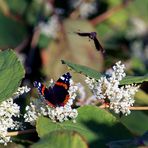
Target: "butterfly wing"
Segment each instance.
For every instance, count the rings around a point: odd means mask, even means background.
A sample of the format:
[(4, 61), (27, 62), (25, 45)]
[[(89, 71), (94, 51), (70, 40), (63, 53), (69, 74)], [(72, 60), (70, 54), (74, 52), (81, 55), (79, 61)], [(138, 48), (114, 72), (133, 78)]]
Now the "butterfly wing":
[(97, 50), (103, 52), (101, 53), (105, 53), (105, 51), (101, 45), (96, 37), (92, 40), (94, 40), (94, 43)]
[(53, 90), (51, 87), (50, 89), (46, 88), (47, 87), (43, 84), (37, 81), (34, 82), (34, 87), (36, 87), (41, 95), (44, 97), (47, 104), (52, 107), (56, 107), (57, 102), (56, 101), (55, 97), (54, 96)]
[(69, 99), (69, 95), (68, 91), (70, 86), (70, 81), (71, 77), (70, 73), (65, 73), (67, 74), (62, 75), (57, 81), (53, 87), (54, 98), (56, 103), (57, 103), (56, 106), (63, 106), (67, 103)]
[(87, 33), (83, 32), (85, 33), (81, 32), (75, 32), (76, 34), (80, 36), (89, 37), (90, 35), (90, 33)]
[(69, 94), (68, 92), (70, 84), (70, 80), (71, 76), (70, 73), (65, 73), (67, 74), (62, 75), (57, 81), (53, 87), (46, 88), (46, 86), (39, 82), (35, 81), (34, 83), (34, 87), (36, 87), (41, 95), (44, 96), (45, 100), (48, 105), (52, 107), (63, 106), (68, 102), (69, 98)]

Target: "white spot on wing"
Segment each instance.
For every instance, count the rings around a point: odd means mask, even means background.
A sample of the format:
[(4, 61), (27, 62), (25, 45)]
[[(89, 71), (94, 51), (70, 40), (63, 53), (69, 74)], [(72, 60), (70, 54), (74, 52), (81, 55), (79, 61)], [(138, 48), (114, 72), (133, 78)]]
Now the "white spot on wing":
[(64, 82), (65, 78), (66, 77), (61, 76), (60, 79), (62, 79)]
[(38, 86), (41, 87), (41, 83), (39, 81)]

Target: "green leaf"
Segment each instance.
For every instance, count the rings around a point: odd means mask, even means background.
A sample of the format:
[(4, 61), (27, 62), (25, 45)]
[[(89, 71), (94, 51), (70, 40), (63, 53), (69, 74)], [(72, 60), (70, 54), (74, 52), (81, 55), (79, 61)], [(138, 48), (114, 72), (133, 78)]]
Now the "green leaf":
[(27, 8), (27, 10), (25, 14), (25, 15), (27, 22), (28, 23), (33, 26), (34, 25), (37, 23), (38, 23), (38, 19), (39, 15), (43, 15), (43, 2), (39, 1), (41, 2), (34, 0), (32, 1), (31, 1)]
[(148, 121), (148, 116), (141, 111), (132, 111), (130, 115), (128, 116), (123, 116), (123, 117), (119, 119), (131, 132), (137, 135), (143, 135), (145, 132), (146, 131), (148, 130), (148, 123), (147, 125)]
[(83, 106), (85, 107), (80, 107), (78, 110), (78, 116), (76, 120), (76, 123), (71, 122), (73, 121), (68, 121), (61, 123), (54, 123), (49, 119), (44, 117), (40, 117), (37, 122), (37, 131), (40, 138), (41, 136), (41, 138), (47, 134), (53, 131), (65, 129), (79, 132), (81, 135), (85, 137), (91, 147), (93, 147), (100, 146), (101, 148), (105, 147), (105, 144), (111, 141), (116, 140), (127, 138), (131, 136), (128, 130), (112, 115), (108, 112), (104, 110), (94, 106)]
[(134, 84), (142, 83), (148, 81), (148, 75), (144, 75), (146, 76), (127, 76), (121, 81), (120, 82), (121, 85), (131, 84), (135, 83)]
[(19, 45), (24, 39), (25, 41), (25, 39), (27, 35), (27, 28), (24, 26), (25, 25), (17, 21), (7, 17), (0, 13), (0, 48), (1, 48), (5, 49), (10, 47), (13, 48)]
[(109, 5), (109, 7), (113, 7), (118, 5), (121, 4), (122, 1), (120, 0), (117, 1), (113, 0), (109, 0), (107, 1)]
[(11, 50), (0, 51), (0, 102), (5, 100), (7, 98), (11, 97), (14, 92), (15, 92), (20, 85), (21, 81), (24, 76), (24, 69), (21, 63), (14, 52)]
[(39, 48), (43, 49), (41, 48), (47, 48), (47, 47), (52, 39), (53, 38), (50, 38), (43, 34), (40, 34), (40, 35), (38, 43)]
[(83, 74), (86, 76), (93, 78), (98, 79), (101, 77), (101, 73), (100, 73), (97, 71), (86, 66), (81, 65), (72, 63), (64, 60), (62, 60), (62, 64), (65, 64), (69, 67), (76, 72)]
[(140, 75), (147, 73), (147, 69), (144, 62), (139, 58), (134, 56), (132, 57), (131, 58), (130, 62), (131, 60), (131, 64), (132, 70), (136, 71), (137, 74), (142, 74)]
[[(104, 38), (106, 37), (106, 39), (109, 35), (114, 33), (113, 28), (112, 30), (108, 23), (104, 22), (102, 23), (97, 25), (96, 27), (97, 33), (99, 36), (99, 37)], [(106, 47), (106, 44), (103, 46)], [(106, 49), (106, 48), (105, 47), (105, 49)]]
[(4, 146), (5, 145), (1, 143), (0, 146), (0, 148), (24, 148), (24, 146), (23, 145), (11, 142), (8, 142), (10, 143), (6, 143), (8, 144)]
[(107, 144), (109, 147), (110, 148), (140, 148), (141, 145), (141, 147), (142, 148), (142, 146), (148, 146), (148, 132), (145, 132), (147, 133), (143, 133), (145, 134), (139, 137), (135, 137), (137, 138), (124, 140), (113, 141)]
[[(76, 72), (83, 74), (86, 76), (93, 78), (98, 79), (101, 77), (101, 73), (100, 73), (97, 71), (86, 66), (84, 66), (77, 64), (72, 63), (64, 60), (62, 60), (62, 64), (65, 64), (69, 67)], [(145, 81), (148, 81), (148, 75), (144, 75), (146, 76), (127, 76), (121, 81), (120, 82), (121, 85), (132, 84), (134, 83), (135, 84), (141, 83)]]
[(136, 147), (138, 142), (137, 139), (128, 139), (126, 140), (121, 140), (109, 142), (107, 145), (110, 147), (108, 148), (138, 148)]
[[(129, 14), (129, 18), (132, 17), (137, 17), (141, 19), (146, 21), (147, 22), (148, 22), (148, 18), (146, 14), (148, 13), (148, 8), (147, 10), (148, 2), (147, 0), (143, 0), (142, 2), (138, 0), (134, 0), (132, 3), (132, 4), (129, 5), (126, 10), (127, 10), (128, 14)], [(140, 10), (142, 11), (137, 11)]]
[(143, 106), (144, 105), (148, 105), (148, 94), (142, 90), (138, 90), (138, 91), (135, 95), (135, 104), (142, 105)]
[(51, 146), (49, 147), (58, 148), (62, 148), (60, 147), (67, 148), (78, 148), (78, 147), (82, 148), (86, 148), (88, 147), (86, 142), (82, 136), (76, 132), (72, 131), (68, 131), (64, 130), (65, 131), (59, 131), (51, 132), (50, 134), (46, 135), (40, 139), (40, 141), (30, 147), (33, 148), (45, 148)]
[(116, 27), (120, 27), (120, 31), (121, 30), (125, 29), (127, 20), (128, 20), (128, 14), (126, 10), (124, 9), (122, 10), (121, 10), (117, 13), (116, 13), (113, 15), (108, 19), (109, 23)]
[(12, 0), (14, 1), (10, 0), (6, 0), (6, 2), (12, 12), (16, 14), (23, 15), (23, 14), (25, 11), (28, 4), (28, 1), (24, 0), (19, 1), (21, 0)]

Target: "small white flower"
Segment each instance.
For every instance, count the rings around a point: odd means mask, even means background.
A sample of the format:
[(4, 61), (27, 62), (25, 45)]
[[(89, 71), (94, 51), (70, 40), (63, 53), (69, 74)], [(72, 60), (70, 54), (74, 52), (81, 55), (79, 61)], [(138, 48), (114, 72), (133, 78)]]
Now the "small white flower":
[(102, 99), (108, 99), (109, 101), (110, 107), (109, 105), (110, 109), (114, 110), (114, 112), (118, 114), (120, 112), (126, 115), (130, 114), (129, 106), (133, 106), (134, 100), (134, 96), (135, 94), (138, 90), (139, 86), (133, 85), (127, 85), (120, 87), (120, 82), (126, 75), (124, 71), (125, 70), (125, 66), (119, 61), (113, 67), (112, 72), (110, 69), (109, 74), (109, 78), (105, 76), (100, 78), (98, 81), (88, 78), (87, 77), (86, 82), (96, 98), (97, 99), (101, 100)]
[(58, 33), (60, 30), (60, 28), (58, 18), (56, 15), (54, 15), (47, 21), (49, 22), (40, 22), (39, 24), (39, 28), (41, 32), (41, 34), (42, 34), (48, 37), (57, 38)]
[(96, 13), (97, 9), (97, 7), (96, 2), (90, 2), (92, 3), (88, 2), (85, 2), (81, 3), (81, 4), (79, 8), (79, 10), (81, 18), (87, 18), (91, 15), (95, 13)]
[(7, 137), (8, 128), (9, 129), (15, 129), (16, 125), (16, 122), (11, 118), (14, 117), (19, 117), (20, 115), (20, 109), (18, 105), (14, 103), (13, 104), (13, 99), (11, 98), (7, 100), (2, 102), (0, 105), (0, 114), (1, 112), (0, 117), (0, 143), (4, 143), (6, 146), (7, 142), (10, 142), (10, 138), (9, 136)]
[(6, 135), (9, 133), (8, 132), (8, 129), (15, 130), (19, 129), (21, 128), (22, 130), (22, 123), (17, 121), (15, 121), (13, 117), (20, 117), (20, 108), (15, 102), (14, 104), (14, 99), (26, 92), (28, 92), (30, 89), (29, 88), (25, 86), (26, 87), (19, 87), (17, 91), (18, 92), (15, 92), (12, 96), (12, 98), (7, 99), (7, 100), (0, 103), (0, 143), (4, 143), (2, 144), (7, 145), (8, 142), (11, 142), (11, 137)]
[(25, 122), (30, 122), (31, 125), (35, 125), (36, 121), (39, 116), (43, 114), (43, 115), (47, 115), (47, 112), (44, 106), (46, 105), (44, 101), (43, 102), (43, 98), (39, 99), (36, 99), (33, 101), (27, 106), (26, 107), (26, 112), (24, 116), (25, 120)]
[(79, 0), (74, 0), (76, 1), (71, 1), (72, 7), (79, 10), (80, 16), (80, 17), (84, 19), (89, 17), (91, 15), (95, 13), (96, 13), (97, 9), (97, 2), (96, 4), (95, 0), (91, 1)]
[(26, 86), (21, 86), (23, 87), (19, 87), (17, 91), (13, 94), (13, 98), (16, 98), (25, 93), (28, 93), (31, 89)]

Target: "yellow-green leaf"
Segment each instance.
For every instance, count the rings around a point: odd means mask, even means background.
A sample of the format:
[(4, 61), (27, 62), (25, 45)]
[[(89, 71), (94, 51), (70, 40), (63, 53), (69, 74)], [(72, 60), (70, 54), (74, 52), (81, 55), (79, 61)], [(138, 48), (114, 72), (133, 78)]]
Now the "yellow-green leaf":
[(24, 69), (21, 63), (13, 50), (5, 50), (0, 52), (0, 102), (10, 97), (17, 89), (20, 85), (21, 81), (24, 76)]

